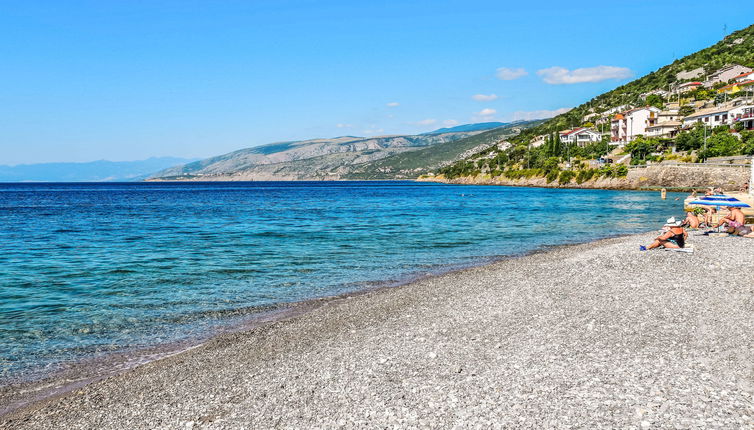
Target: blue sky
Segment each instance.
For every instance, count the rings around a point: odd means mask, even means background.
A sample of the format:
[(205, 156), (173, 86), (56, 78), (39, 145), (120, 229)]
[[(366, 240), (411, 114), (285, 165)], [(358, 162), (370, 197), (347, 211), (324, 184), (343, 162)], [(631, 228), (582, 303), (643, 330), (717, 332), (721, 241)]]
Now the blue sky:
[(157, 156), (205, 157), (270, 142), (332, 136), (419, 133), (449, 125), (492, 120), (506, 121), (552, 115), (717, 41), (725, 34), (752, 24), (743, 14), (709, 13), (711, 3), (698, 1), (567, 2), (437, 1), (148, 1), (44, 1), (0, 2), (0, 165), (57, 161), (134, 160)]

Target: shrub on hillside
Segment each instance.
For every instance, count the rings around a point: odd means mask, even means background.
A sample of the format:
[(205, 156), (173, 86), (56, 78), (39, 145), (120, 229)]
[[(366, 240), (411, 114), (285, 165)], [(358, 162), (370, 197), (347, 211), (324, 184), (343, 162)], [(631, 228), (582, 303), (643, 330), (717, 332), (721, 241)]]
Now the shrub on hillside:
[(575, 176), (574, 172), (570, 170), (566, 170), (561, 172), (558, 178), (558, 182), (561, 184), (565, 184), (570, 183), (571, 179)]

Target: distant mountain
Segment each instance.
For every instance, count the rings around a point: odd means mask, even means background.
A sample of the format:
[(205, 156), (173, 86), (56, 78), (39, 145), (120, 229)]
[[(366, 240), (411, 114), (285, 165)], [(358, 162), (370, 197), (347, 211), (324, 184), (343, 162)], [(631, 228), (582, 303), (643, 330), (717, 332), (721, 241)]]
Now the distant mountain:
[(190, 159), (171, 157), (155, 157), (144, 160), (117, 162), (103, 160), (90, 162), (72, 163), (54, 163), (24, 164), (12, 166), (6, 166), (0, 165), (0, 182), (102, 182), (143, 180), (152, 173), (168, 167), (192, 161)]
[(513, 138), (523, 131), (541, 124), (545, 120), (534, 120), (532, 121), (511, 123), (462, 139), (440, 143), (413, 151), (398, 154), (370, 163), (357, 166), (349, 173), (343, 176), (347, 179), (385, 179), (416, 178), (421, 175), (435, 172), (439, 169), (482, 150), (501, 143), (508, 139)]
[[(370, 138), (347, 136), (328, 139), (315, 139), (303, 141), (275, 143), (236, 151), (226, 154), (166, 169), (151, 176), (150, 180), (294, 180), (385, 179), (415, 177), (428, 170), (454, 161), (470, 149), (494, 143), (527, 127), (529, 122), (499, 127), (487, 132), (481, 130), (461, 131), (415, 135), (383, 136)], [(467, 139), (490, 133), (488, 139), (474, 140)], [(491, 127), (488, 122), (483, 128)], [(463, 127), (474, 128), (472, 124)]]
[(488, 130), (508, 125), (510, 123), (496, 122), (487, 122), (483, 123), (467, 124), (448, 128), (443, 128), (433, 131), (422, 134), (438, 134), (456, 132), (460, 132), (483, 131)]
[(281, 142), (249, 148), (167, 169), (151, 175), (150, 179), (173, 180), (303, 180), (338, 179), (352, 170), (353, 166), (371, 162), (396, 154), (442, 143), (458, 140), (480, 133), (480, 131), (470, 131), (420, 135), (383, 136), (367, 138), (363, 137), (345, 136), (327, 139), (315, 139), (303, 141)]

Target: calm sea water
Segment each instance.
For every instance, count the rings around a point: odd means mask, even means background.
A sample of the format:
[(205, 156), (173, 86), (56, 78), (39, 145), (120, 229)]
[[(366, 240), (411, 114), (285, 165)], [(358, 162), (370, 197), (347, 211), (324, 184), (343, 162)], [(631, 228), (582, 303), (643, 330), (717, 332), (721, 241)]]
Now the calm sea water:
[(657, 228), (669, 215), (680, 215), (682, 206), (673, 195), (666, 201), (659, 200), (659, 193), (465, 186), (404, 182), (296, 183), (256, 182), (248, 183), (177, 184), (155, 183), (101, 184), (0, 184), (0, 382), (52, 368), (60, 363), (116, 351), (160, 344), (207, 334), (237, 317), (258, 311), (260, 307), (357, 290), (379, 283), (485, 262), (498, 256), (518, 254), (549, 245), (588, 241), (597, 238)]

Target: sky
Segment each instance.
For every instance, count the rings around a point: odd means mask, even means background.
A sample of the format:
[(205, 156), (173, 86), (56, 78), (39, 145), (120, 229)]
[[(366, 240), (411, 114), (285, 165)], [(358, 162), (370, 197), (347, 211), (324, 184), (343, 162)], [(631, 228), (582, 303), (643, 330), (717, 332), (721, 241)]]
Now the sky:
[(0, 165), (100, 160), (125, 161), (161, 156), (201, 158), (267, 143), (323, 137), (420, 133), (457, 124), (549, 117), (718, 41), (724, 35), (754, 23), (743, 14), (709, 13), (710, 3), (698, 1), (563, 2), (559, 1), (353, 1), (316, 0), (115, 1), (0, 1)]

